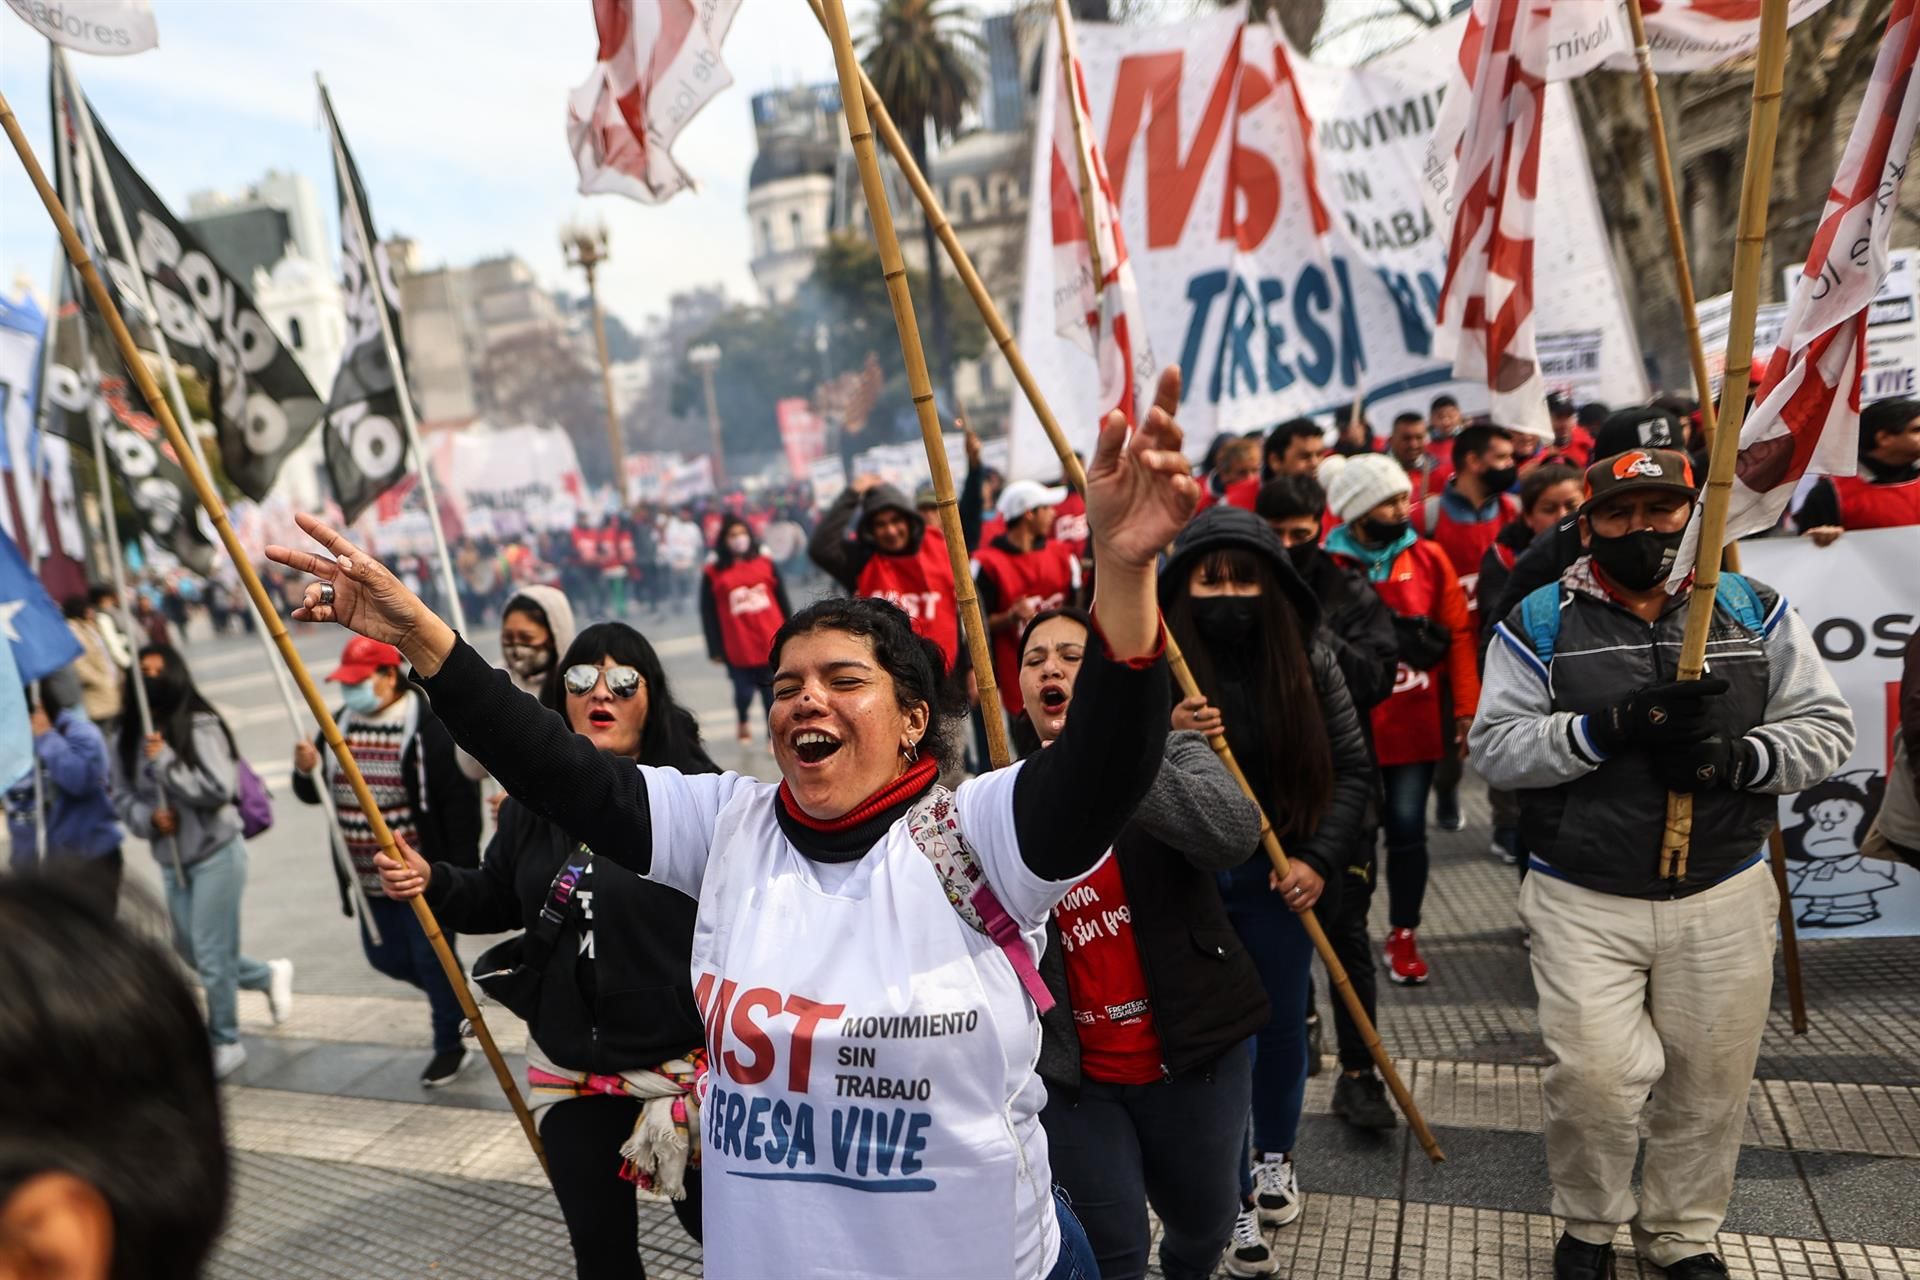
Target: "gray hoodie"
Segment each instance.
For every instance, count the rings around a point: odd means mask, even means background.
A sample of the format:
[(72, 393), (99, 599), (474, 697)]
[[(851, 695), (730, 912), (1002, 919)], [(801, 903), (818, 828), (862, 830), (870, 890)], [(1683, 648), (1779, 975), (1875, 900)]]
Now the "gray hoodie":
[[(152, 761), (141, 755), (136, 762), (136, 778), (128, 779), (118, 750), (110, 751), (114, 776), (113, 795), (116, 811), (130, 832), (151, 842), (154, 855), (164, 866), (173, 866), (176, 850), (181, 867), (195, 865), (242, 836), (242, 827), (235, 804), (236, 774), (231, 745), (218, 717), (201, 712), (192, 721), (193, 752), (199, 763), (191, 766), (166, 744)], [(177, 826), (173, 837), (161, 835), (152, 827), (155, 810), (169, 808), (176, 814)]]

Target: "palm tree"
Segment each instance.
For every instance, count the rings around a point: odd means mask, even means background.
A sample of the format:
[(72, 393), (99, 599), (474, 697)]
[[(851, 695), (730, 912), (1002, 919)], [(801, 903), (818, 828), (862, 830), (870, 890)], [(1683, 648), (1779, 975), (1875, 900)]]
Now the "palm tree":
[[(929, 131), (941, 140), (952, 137), (980, 87), (977, 54), (981, 43), (976, 19), (966, 5), (955, 0), (879, 0), (861, 42), (860, 54), (868, 76), (907, 143), (915, 163), (925, 172)], [(921, 218), (928, 271), (930, 323), (935, 361), (950, 411), (957, 411), (937, 240), (931, 221)]]

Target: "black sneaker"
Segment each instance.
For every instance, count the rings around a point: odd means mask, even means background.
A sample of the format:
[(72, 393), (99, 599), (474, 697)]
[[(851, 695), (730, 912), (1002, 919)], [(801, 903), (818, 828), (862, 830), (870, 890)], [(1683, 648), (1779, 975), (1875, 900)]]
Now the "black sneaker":
[(452, 1050), (436, 1052), (419, 1078), (423, 1088), (436, 1088), (449, 1084), (459, 1075), (468, 1058), (468, 1051), (463, 1047)]
[(1387, 1098), (1384, 1083), (1372, 1071), (1357, 1077), (1342, 1073), (1335, 1082), (1331, 1106), (1334, 1114), (1355, 1128), (1371, 1131), (1386, 1131), (1396, 1128), (1399, 1120)]
[(1316, 1077), (1322, 1070), (1323, 1041), (1322, 1024), (1316, 1009), (1309, 1009), (1306, 1021), (1306, 1048), (1307, 1058), (1306, 1073), (1308, 1077)]
[(1615, 1257), (1613, 1244), (1592, 1245), (1577, 1239), (1568, 1234), (1563, 1234), (1555, 1248), (1553, 1280), (1615, 1280)]
[(1715, 1280), (1729, 1276), (1729, 1271), (1722, 1259), (1710, 1252), (1681, 1259), (1665, 1268), (1669, 1280)]
[(1464, 830), (1464, 820), (1460, 810), (1457, 790), (1445, 793), (1436, 790), (1434, 800), (1435, 824), (1441, 831), (1456, 832)]

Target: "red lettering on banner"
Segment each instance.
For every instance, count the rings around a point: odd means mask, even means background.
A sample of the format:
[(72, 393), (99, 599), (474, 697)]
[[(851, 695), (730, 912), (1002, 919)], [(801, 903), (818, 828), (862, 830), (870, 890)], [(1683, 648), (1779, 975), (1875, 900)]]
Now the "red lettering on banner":
[[(1279, 172), (1268, 155), (1235, 144), (1230, 152), (1228, 174), (1228, 199), (1222, 202), (1219, 236), (1222, 240), (1234, 239), (1241, 250), (1249, 251), (1257, 247), (1271, 231), (1281, 203)], [(1255, 65), (1245, 67), (1236, 108), (1236, 120), (1244, 117), (1272, 93), (1272, 82)]]
[(1116, 202), (1123, 201), (1131, 150), (1150, 101), (1151, 111), (1146, 137), (1147, 247), (1153, 249), (1177, 244), (1193, 207), (1206, 166), (1220, 134), (1239, 71), (1239, 45), (1236, 40), (1225, 59), (1186, 156), (1180, 154), (1181, 125), (1179, 105), (1183, 52), (1174, 51), (1128, 56), (1118, 66), (1105, 147), (1105, 155)]
[(746, 1085), (757, 1084), (771, 1076), (775, 1061), (775, 1051), (771, 1038), (753, 1019), (752, 1010), (759, 1008), (770, 1014), (781, 1013), (784, 1003), (779, 993), (764, 987), (748, 989), (732, 1007), (731, 1028), (734, 1039), (753, 1055), (752, 1066), (743, 1066), (740, 1057), (730, 1050), (724, 1054), (726, 1073), (735, 1082)]

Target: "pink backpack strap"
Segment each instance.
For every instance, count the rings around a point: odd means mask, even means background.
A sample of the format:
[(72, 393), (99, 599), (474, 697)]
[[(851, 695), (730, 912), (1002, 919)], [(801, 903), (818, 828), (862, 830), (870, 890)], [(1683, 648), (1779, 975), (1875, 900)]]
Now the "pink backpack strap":
[(938, 784), (907, 814), (908, 828), (911, 838), (939, 876), (944, 892), (964, 922), (993, 941), (1008, 960), (1039, 1012), (1048, 1012), (1056, 1003), (1040, 974), (1018, 926), (996, 896), (960, 830), (952, 794)]

